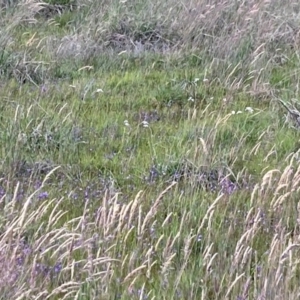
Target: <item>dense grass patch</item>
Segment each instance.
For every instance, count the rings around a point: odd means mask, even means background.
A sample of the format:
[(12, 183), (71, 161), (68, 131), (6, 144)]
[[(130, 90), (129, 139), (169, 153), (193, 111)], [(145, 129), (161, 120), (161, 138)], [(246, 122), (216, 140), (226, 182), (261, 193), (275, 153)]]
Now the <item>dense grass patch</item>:
[(299, 134), (300, 122), (298, 109), (299, 79), (299, 4), (279, 1), (209, 1), (134, 1), (50, 1), (41, 2), (1, 1), (0, 22), (0, 255), (0, 299), (299, 299), (299, 283)]

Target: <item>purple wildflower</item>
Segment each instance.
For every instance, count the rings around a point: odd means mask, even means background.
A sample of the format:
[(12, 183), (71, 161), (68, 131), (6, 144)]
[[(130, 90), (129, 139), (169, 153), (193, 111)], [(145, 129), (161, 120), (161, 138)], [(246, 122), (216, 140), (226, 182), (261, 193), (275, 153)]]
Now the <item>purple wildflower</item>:
[(55, 264), (53, 269), (55, 273), (60, 273), (60, 272), (62, 269), (62, 263), (59, 263)]
[(49, 195), (48, 192), (44, 191), (46, 192), (42, 192), (38, 195), (38, 199), (40, 200), (43, 200), (47, 198), (48, 198)]
[(237, 190), (237, 185), (230, 180), (230, 179), (226, 177), (224, 178), (220, 181), (220, 185), (223, 193), (224, 192), (226, 194), (231, 194), (235, 191)]

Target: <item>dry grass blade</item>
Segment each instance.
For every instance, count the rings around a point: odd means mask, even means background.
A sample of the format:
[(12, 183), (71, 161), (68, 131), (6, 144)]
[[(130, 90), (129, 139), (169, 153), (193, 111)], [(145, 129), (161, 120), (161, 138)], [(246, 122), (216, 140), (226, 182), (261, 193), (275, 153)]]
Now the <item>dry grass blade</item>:
[(136, 276), (135, 279), (139, 276), (135, 275), (140, 272), (138, 271), (140, 271), (148, 267), (145, 265), (143, 265), (138, 267), (132, 271), (124, 278), (123, 282), (125, 283), (129, 280), (134, 276)]
[(290, 116), (294, 122), (297, 128), (299, 128), (300, 126), (300, 113), (296, 107), (294, 106), (291, 108), (283, 101), (280, 99), (278, 99), (279, 103), (285, 108)]
[(230, 299), (229, 296), (231, 292), (234, 287), (239, 281), (243, 276), (244, 278), (244, 273), (241, 274), (235, 278), (235, 279), (231, 284), (229, 287), (225, 296), (225, 299)]
[(151, 219), (156, 215), (158, 207), (160, 203), (160, 201), (167, 192), (177, 184), (176, 182), (172, 182), (158, 197), (155, 201), (153, 205), (151, 207), (149, 211), (145, 217), (141, 228), (141, 232), (144, 232), (146, 226)]

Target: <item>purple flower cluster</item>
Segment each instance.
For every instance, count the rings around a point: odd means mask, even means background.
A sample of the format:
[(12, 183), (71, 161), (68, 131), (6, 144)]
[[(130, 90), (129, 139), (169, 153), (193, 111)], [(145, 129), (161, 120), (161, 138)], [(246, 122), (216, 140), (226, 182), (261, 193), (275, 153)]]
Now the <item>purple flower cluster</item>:
[(170, 168), (168, 170), (168, 166), (154, 165), (150, 168), (148, 176), (145, 176), (145, 181), (150, 184), (153, 184), (162, 177), (170, 176), (171, 180), (177, 181), (186, 180), (190, 183), (205, 190), (209, 192), (221, 192), (225, 194), (231, 195), (236, 191), (240, 189), (250, 189), (250, 183), (244, 178), (243, 183), (239, 184), (232, 181), (228, 175), (226, 175), (226, 171), (217, 169), (204, 168), (196, 169), (192, 167), (187, 166), (183, 164), (175, 167), (174, 169)]
[(39, 201), (40, 200), (44, 200), (48, 198), (49, 196), (48, 192), (44, 191), (45, 192), (41, 192), (38, 196)]
[(237, 190), (238, 188), (237, 184), (233, 183), (228, 177), (224, 177), (224, 178), (220, 180), (219, 184), (222, 192), (225, 194), (231, 194)]
[(5, 192), (4, 188), (0, 186), (0, 198), (2, 198), (5, 194)]
[(0, 289), (4, 288), (8, 285), (13, 285), (25, 275), (30, 273), (31, 280), (34, 279), (35, 281), (41, 279), (50, 278), (50, 280), (56, 278), (60, 273), (63, 267), (62, 263), (59, 261), (53, 264), (49, 263), (47, 264), (43, 262), (37, 262), (33, 264), (33, 258), (34, 251), (30, 245), (23, 239), (18, 242), (7, 245), (7, 248), (3, 247), (0, 253), (1, 258), (0, 263)]

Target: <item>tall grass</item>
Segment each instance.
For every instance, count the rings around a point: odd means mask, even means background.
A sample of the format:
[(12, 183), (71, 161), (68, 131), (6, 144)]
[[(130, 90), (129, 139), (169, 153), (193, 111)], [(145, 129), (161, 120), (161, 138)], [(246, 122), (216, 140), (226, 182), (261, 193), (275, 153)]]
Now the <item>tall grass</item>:
[(300, 178), (299, 153), (299, 124), (281, 104), (292, 103), (296, 112), (299, 86), (299, 4), (295, 1), (160, 1), (76, 1), (2, 1), (0, 16), (0, 251), (0, 299), (7, 299), (262, 299), (296, 299), (300, 298), (299, 277), (299, 182)]

